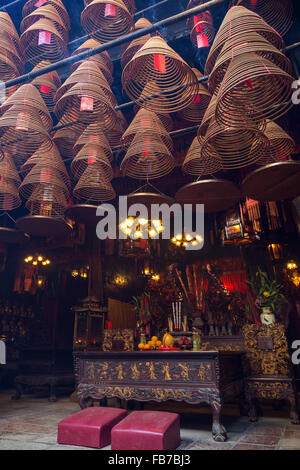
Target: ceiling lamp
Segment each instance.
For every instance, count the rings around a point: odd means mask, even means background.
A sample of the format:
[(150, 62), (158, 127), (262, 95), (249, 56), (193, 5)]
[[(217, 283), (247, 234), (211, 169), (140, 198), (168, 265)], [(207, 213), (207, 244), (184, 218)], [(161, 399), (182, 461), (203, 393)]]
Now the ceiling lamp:
[(194, 96), (198, 93), (198, 81), (196, 75), (187, 63), (172, 49), (168, 45), (162, 37), (151, 37), (147, 42), (135, 55), (129, 63), (125, 66), (122, 76), (122, 82), (124, 90), (131, 99), (141, 106), (157, 113), (168, 113), (178, 111), (193, 103)]
[[(205, 112), (210, 102), (211, 98), (211, 94), (203, 84), (199, 83), (199, 87), (198, 92), (193, 99), (193, 103), (185, 108), (178, 112), (178, 117), (183, 120), (195, 123), (196, 124), (200, 124), (202, 121)], [(193, 70), (198, 79), (204, 76), (201, 73), (198, 69), (193, 68)]]
[(125, 176), (129, 176), (136, 179), (154, 179), (159, 178), (171, 172), (175, 165), (174, 158), (160, 137), (160, 136), (155, 133), (145, 133), (140, 130), (135, 136), (124, 158), (121, 163), (121, 173)]
[(46, 4), (49, 5), (53, 6), (57, 11), (62, 19), (68, 30), (70, 29), (70, 19), (66, 9), (64, 6), (63, 2), (60, 0), (30, 0), (25, 3), (25, 4), (23, 8), (22, 13), (23, 18), (29, 15), (33, 12), (38, 8)]
[(74, 152), (78, 153), (86, 144), (95, 144), (101, 147), (109, 161), (112, 162), (113, 160), (113, 154), (109, 143), (105, 134), (103, 133), (101, 124), (96, 122), (87, 126), (80, 136), (77, 140), (74, 146)]
[(164, 231), (165, 227), (162, 225), (162, 221), (158, 219), (156, 220), (152, 220), (141, 218), (137, 219), (137, 223), (135, 224), (135, 217), (129, 217), (121, 223), (120, 226), (121, 231), (129, 237), (133, 239), (149, 239), (147, 238), (153, 239), (158, 238), (160, 234)]
[[(94, 62), (101, 71), (110, 85), (112, 84), (113, 80), (113, 64), (111, 59), (107, 51), (102, 52), (94, 55), (86, 59), (77, 62), (71, 65), (71, 74), (84, 62), (88, 60), (89, 61)], [(72, 57), (88, 50), (90, 50), (101, 45), (101, 42), (91, 38), (86, 41), (73, 52)]]
[(213, 148), (209, 156), (208, 153), (206, 156), (202, 155), (203, 137), (195, 137), (188, 151), (182, 166), (182, 169), (184, 173), (198, 176), (211, 175), (215, 174), (223, 169), (221, 159), (217, 155)]
[(51, 263), (51, 261), (47, 258), (41, 255), (29, 255), (24, 259), (25, 263), (30, 264), (31, 264), (34, 266), (41, 266), (39, 265), (45, 266), (49, 266)]
[(134, 24), (132, 12), (129, 11), (122, 0), (94, 0), (86, 6), (81, 15), (81, 22), (83, 28), (87, 34), (103, 43), (113, 40), (130, 32), (133, 28)]
[(195, 247), (198, 245), (203, 243), (203, 237), (200, 235), (192, 235), (188, 234), (184, 235), (180, 234), (178, 234), (172, 238), (171, 242), (179, 248), (182, 248), (189, 249), (190, 246)]
[(113, 177), (113, 171), (110, 163), (103, 150), (102, 146), (96, 143), (88, 143), (82, 148), (73, 160), (71, 164), (71, 170), (74, 176), (78, 179), (83, 173), (89, 164), (97, 163), (101, 171), (105, 178), (110, 181)]

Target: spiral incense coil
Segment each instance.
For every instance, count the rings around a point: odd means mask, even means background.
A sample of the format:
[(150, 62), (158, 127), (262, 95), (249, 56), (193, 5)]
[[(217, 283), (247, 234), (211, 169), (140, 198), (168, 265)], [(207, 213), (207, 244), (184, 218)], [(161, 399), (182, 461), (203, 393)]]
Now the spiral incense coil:
[(288, 160), (291, 154), (295, 153), (296, 148), (295, 141), (276, 123), (267, 119), (265, 134), (268, 139), (270, 143), (268, 152), (259, 160), (259, 164), (263, 165), (277, 161), (284, 161)]
[(16, 106), (19, 108), (23, 107), (24, 113), (28, 108), (32, 108), (38, 111), (42, 122), (44, 126), (48, 132), (53, 128), (53, 122), (51, 116), (47, 107), (41, 95), (37, 89), (33, 84), (25, 84), (20, 87), (8, 98), (6, 100), (0, 109), (2, 114), (6, 112), (11, 106)]
[(73, 196), (78, 199), (86, 202), (90, 201), (99, 203), (115, 199), (116, 194), (109, 180), (106, 179), (101, 167), (98, 162), (88, 165), (86, 169), (78, 181), (73, 191)]
[(267, 0), (255, 0), (253, 3), (253, 0), (234, 0), (232, 5), (239, 5), (254, 11), (264, 19), (264, 21), (274, 28), (281, 36), (284, 36), (290, 29), (293, 23), (293, 4), (292, 0)]
[(215, 92), (212, 96), (207, 108), (205, 112), (200, 125), (198, 129), (198, 137), (200, 140), (200, 137), (204, 137), (207, 131), (210, 122), (215, 116), (215, 112), (217, 100), (217, 95)]
[(44, 185), (40, 184), (33, 191), (27, 202), (25, 204), (31, 215), (63, 219), (64, 215), (65, 208), (67, 207), (68, 201), (67, 197), (65, 193), (60, 187), (49, 184), (48, 185)]
[(220, 87), (223, 79), (232, 59), (244, 54), (256, 53), (257, 55), (267, 59), (289, 74), (292, 75), (292, 65), (289, 59), (270, 43), (262, 36), (254, 32), (250, 33), (247, 33), (247, 39), (242, 42), (240, 40), (232, 39), (227, 41), (224, 45), (221, 51), (213, 69), (210, 75), (208, 85), (211, 92), (213, 92)]
[[(42, 75), (42, 77), (48, 75), (55, 85), (57, 89), (58, 88), (61, 86), (61, 81), (57, 71), (51, 71), (44, 75)], [(47, 60), (46, 60), (39, 62), (32, 70), (32, 72), (39, 70), (48, 66), (51, 65), (51, 62)], [(38, 78), (40, 77), (35, 77)]]
[(215, 34), (215, 29), (213, 23), (210, 21), (200, 20), (202, 21), (197, 22), (192, 29), (190, 34), (190, 38), (192, 43), (199, 48), (203, 47), (207, 47), (211, 44), (212, 44)]
[(2, 54), (0, 51), (0, 77), (3, 82), (4, 80), (4, 82), (17, 77), (21, 74), (20, 73), (16, 64), (9, 58), (7, 54)]
[(56, 169), (51, 167), (45, 163), (41, 163), (33, 166), (29, 172), (24, 178), (21, 184), (19, 189), (20, 193), (24, 198), (29, 199), (32, 193), (37, 186), (46, 186), (50, 185), (56, 188), (60, 188), (65, 194), (67, 198), (69, 192), (68, 188), (62, 177), (60, 172)]
[(14, 162), (10, 154), (6, 151), (2, 149), (0, 149), (1, 158), (0, 163), (0, 182), (2, 179), (7, 180), (11, 180), (13, 181), (15, 185), (19, 186), (21, 182), (19, 175)]
[(129, 11), (122, 0), (94, 0), (86, 6), (81, 15), (81, 22), (83, 28), (87, 34), (103, 43), (113, 40), (130, 32), (134, 27), (134, 23), (132, 14)]
[(242, 106), (245, 110), (248, 106), (252, 120), (258, 123), (265, 119), (275, 120), (287, 113), (293, 105), (292, 98), (292, 85), (294, 78), (290, 75), (268, 60), (254, 53), (237, 56), (233, 59), (228, 68), (218, 93), (216, 107), (216, 120), (226, 126), (240, 126), (240, 121), (237, 115)]
[[(192, 104), (186, 108), (182, 110), (177, 114), (180, 119), (198, 124), (200, 124), (207, 109), (211, 100), (211, 95), (205, 86), (199, 83), (199, 87), (198, 94), (194, 96), (194, 99)], [(198, 79), (199, 78), (204, 76), (197, 69), (193, 69)]]
[(20, 39), (24, 52), (25, 60), (35, 65), (44, 60), (48, 60), (52, 63), (59, 61), (68, 56), (68, 52), (66, 42), (50, 20), (46, 19), (40, 19), (23, 32)]
[(103, 132), (100, 124), (96, 122), (91, 124), (87, 126), (83, 132), (77, 140), (74, 146), (74, 151), (76, 154), (87, 144), (94, 143), (100, 146), (103, 150), (107, 158), (111, 163), (113, 160), (113, 156), (111, 148), (109, 142), (107, 138)]
[(20, 74), (24, 74), (24, 65), (21, 59), (20, 55), (17, 50), (12, 39), (6, 34), (4, 33), (5, 34), (0, 34), (0, 52), (1, 56), (7, 57), (14, 65), (17, 69)]
[(112, 129), (105, 132), (105, 134), (112, 149), (117, 148), (122, 146), (121, 141), (124, 131), (124, 130), (118, 122), (117, 125)]
[[(58, 128), (54, 133), (52, 138), (58, 148), (63, 159), (69, 158), (73, 158), (76, 154), (74, 151), (74, 144), (82, 133), (86, 127), (84, 123), (80, 122), (79, 117), (79, 113), (74, 115), (71, 117), (68, 112), (64, 114), (56, 127)], [(61, 129), (60, 126), (64, 126)]]
[[(87, 60), (91, 61), (96, 63), (96, 64), (100, 69), (110, 85), (112, 84), (113, 80), (113, 63), (107, 51), (103, 51), (100, 53), (92, 56), (87, 59), (82, 60), (75, 63), (71, 65), (71, 73), (73, 73), (81, 63)], [(92, 38), (91, 38), (86, 41), (73, 52), (72, 57), (88, 50), (90, 50), (100, 46), (102, 43)]]
[(24, 18), (28, 16), (38, 8), (39, 8), (45, 5), (50, 5), (54, 7), (57, 11), (63, 22), (66, 26), (67, 29), (70, 30), (70, 19), (66, 9), (63, 4), (64, 3), (60, 0), (31, 0), (27, 1), (23, 8), (22, 13), (23, 18)]
[(221, 159), (217, 158), (213, 155), (213, 149), (210, 157), (202, 157), (202, 147), (204, 138), (202, 136), (199, 141), (197, 137), (195, 137), (188, 151), (184, 161), (182, 167), (183, 172), (187, 174), (199, 176), (210, 175), (217, 173), (223, 169)]
[(129, 176), (136, 179), (155, 179), (164, 176), (172, 171), (175, 165), (174, 159), (170, 152), (161, 139), (157, 134), (147, 133), (140, 131), (134, 138), (121, 164), (121, 173), (125, 176)]
[[(152, 36), (157, 33), (150, 33), (146, 35), (139, 38), (137, 38), (132, 41), (128, 43), (122, 44), (121, 48), (122, 52), (121, 61), (121, 66), (123, 70), (128, 62), (132, 59), (135, 54)], [(152, 26), (152, 23), (145, 18), (140, 18), (135, 24), (134, 29), (135, 31), (141, 29)]]
[(68, 78), (60, 88), (57, 92), (56, 97), (57, 102), (64, 94), (64, 93), (74, 85), (78, 83), (90, 84), (99, 86), (111, 103), (112, 107), (116, 107), (117, 104), (116, 99), (105, 77), (101, 71), (94, 62), (90, 61), (83, 61), (80, 65)]
[(10, 17), (7, 12), (0, 11), (0, 27), (1, 35), (7, 35), (13, 42), (14, 46), (16, 49), (20, 57), (22, 54), (22, 48), (20, 43), (20, 39), (17, 31)]
[(54, 109), (56, 101), (55, 96), (56, 96), (57, 88), (54, 82), (48, 74), (40, 76), (32, 80), (32, 83), (40, 93), (50, 113), (54, 110)]
[(40, 19), (46, 19), (51, 21), (66, 43), (69, 41), (69, 37), (68, 30), (65, 25), (65, 24), (56, 9), (51, 5), (45, 5), (38, 8), (33, 12), (24, 18), (23, 19), (20, 26), (21, 34), (26, 30), (32, 25)]
[(85, 124), (89, 124), (96, 121), (101, 123), (104, 129), (108, 130), (113, 128), (116, 124), (117, 118), (115, 111), (107, 97), (103, 92), (100, 86), (88, 83), (88, 84), (81, 83), (74, 85), (56, 102), (55, 113), (59, 120), (67, 111), (71, 120), (76, 119), (78, 115), (81, 122)]
[[(131, 14), (134, 14), (136, 10), (135, 4), (134, 0), (123, 0), (123, 2), (124, 4)], [(85, 0), (85, 3), (88, 4), (92, 3), (93, 0)]]
[(71, 164), (71, 170), (73, 174), (76, 178), (80, 178), (86, 169), (90, 164), (97, 163), (102, 173), (105, 177), (105, 179), (110, 181), (113, 177), (113, 171), (111, 165), (104, 152), (103, 148), (99, 145), (95, 143), (89, 143), (84, 146), (76, 156), (73, 160)]
[(285, 51), (285, 45), (282, 37), (257, 14), (241, 6), (234, 6), (228, 11), (216, 35), (208, 55), (205, 67), (205, 75), (209, 75), (214, 67), (215, 62), (227, 40), (234, 39), (241, 42), (239, 43), (247, 42), (248, 34), (254, 32), (261, 35), (275, 47), (280, 50)]
[(13, 210), (17, 208), (21, 205), (21, 200), (16, 184), (13, 179), (1, 178), (0, 181), (0, 210), (6, 211)]
[(128, 148), (137, 133), (141, 132), (157, 134), (169, 150), (169, 151), (173, 151), (174, 147), (172, 139), (169, 134), (164, 128), (162, 123), (155, 113), (152, 112), (145, 109), (141, 108), (126, 131), (125, 132), (122, 137), (122, 144), (124, 148)]
[(161, 37), (152, 37), (135, 55), (131, 61), (125, 66), (122, 76), (122, 82), (124, 90), (130, 98), (142, 107), (158, 113), (168, 113), (178, 111), (192, 104), (194, 96), (198, 93), (198, 81), (196, 75), (186, 62), (173, 50), (169, 46)]
[(218, 123), (215, 119), (211, 120), (206, 135), (202, 141), (201, 156), (205, 159), (211, 157), (220, 159), (224, 170), (238, 169), (259, 161), (261, 157), (265, 154), (269, 146), (269, 141), (263, 131), (258, 130), (256, 124), (251, 122), (246, 116), (241, 116), (242, 119), (240, 127), (229, 127)]

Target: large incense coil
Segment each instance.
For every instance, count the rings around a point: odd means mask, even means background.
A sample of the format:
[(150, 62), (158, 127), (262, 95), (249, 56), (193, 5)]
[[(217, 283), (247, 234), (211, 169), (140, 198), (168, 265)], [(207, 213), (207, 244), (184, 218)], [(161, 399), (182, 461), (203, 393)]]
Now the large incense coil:
[(74, 85), (78, 83), (90, 84), (99, 86), (108, 99), (113, 107), (116, 107), (117, 104), (116, 99), (104, 75), (94, 62), (90, 61), (83, 61), (80, 65), (68, 78), (60, 88), (57, 92), (56, 97), (57, 101), (62, 97), (64, 93)]
[(132, 15), (126, 7), (122, 0), (94, 0), (86, 6), (81, 15), (81, 22), (83, 28), (87, 34), (103, 43), (113, 40), (130, 32), (134, 27), (134, 23)]
[(23, 47), (25, 60), (35, 65), (44, 60), (48, 60), (52, 63), (60, 61), (68, 55), (67, 46), (63, 38), (52, 22), (46, 19), (41, 19), (32, 25), (21, 35), (20, 40)]
[[(113, 80), (113, 64), (111, 59), (107, 51), (102, 51), (101, 53), (93, 55), (87, 59), (82, 60), (75, 63), (71, 65), (71, 73), (73, 73), (81, 63), (88, 60), (96, 63), (97, 67), (100, 69), (110, 85), (112, 84)], [(73, 52), (72, 57), (88, 50), (93, 49), (100, 46), (102, 43), (92, 38), (91, 38), (86, 41)]]
[(210, 74), (218, 57), (221, 50), (228, 39), (240, 40), (242, 42), (247, 42), (247, 35), (253, 32), (255, 32), (261, 35), (266, 39), (275, 47), (284, 52), (285, 46), (282, 37), (257, 14), (243, 7), (236, 6), (231, 8), (226, 15), (216, 35), (208, 55), (205, 67), (205, 73), (206, 75)]
[[(211, 94), (203, 84), (199, 83), (199, 88), (198, 93), (194, 97), (193, 103), (187, 107), (183, 109), (178, 113), (178, 117), (186, 121), (193, 122), (196, 124), (201, 123), (204, 115), (208, 107), (211, 100)], [(197, 69), (193, 69), (198, 79), (204, 76)]]
[(77, 140), (74, 146), (74, 151), (76, 154), (87, 144), (91, 143), (95, 143), (101, 146), (105, 154), (109, 161), (113, 161), (113, 156), (111, 148), (108, 140), (104, 133), (102, 132), (102, 128), (100, 124), (96, 122), (89, 125), (86, 128)]
[(39, 186), (48, 186), (50, 185), (63, 191), (67, 197), (69, 193), (68, 187), (61, 176), (61, 172), (54, 168), (50, 167), (47, 163), (41, 162), (41, 163), (34, 165), (29, 172), (24, 178), (21, 184), (19, 189), (20, 193), (24, 198), (29, 199), (35, 188)]
[(276, 123), (272, 121), (268, 120), (266, 124), (265, 134), (268, 139), (270, 144), (268, 150), (258, 163), (262, 165), (270, 163), (277, 161), (285, 161), (289, 159), (291, 154), (295, 152), (296, 148), (295, 141)]
[(0, 149), (1, 156), (0, 165), (0, 182), (2, 179), (7, 180), (12, 180), (18, 187), (21, 182), (19, 175), (14, 162), (10, 154), (6, 151), (2, 149)]
[(70, 120), (75, 119), (79, 116), (80, 121), (85, 124), (89, 124), (96, 121), (101, 123), (104, 129), (108, 130), (113, 128), (116, 124), (117, 120), (117, 116), (110, 102), (99, 86), (91, 84), (81, 83), (74, 85), (56, 102), (55, 113), (59, 119), (67, 112), (70, 118)]
[(215, 118), (215, 113), (217, 98), (217, 93), (213, 94), (206, 110), (203, 117), (200, 125), (198, 129), (198, 138), (200, 138), (200, 136), (204, 137), (207, 131), (210, 121)]
[(221, 159), (215, 157), (215, 151), (212, 150), (211, 155), (203, 157), (202, 154), (202, 147), (204, 138), (202, 136), (199, 141), (197, 137), (195, 137), (188, 151), (184, 161), (182, 167), (183, 172), (187, 174), (199, 176), (210, 175), (217, 173), (223, 169)]
[(254, 53), (242, 55), (234, 58), (231, 62), (224, 77), (218, 93), (216, 107), (216, 119), (218, 122), (228, 126), (240, 126), (240, 120), (238, 114), (241, 107), (248, 108), (251, 115), (251, 119), (258, 123), (264, 119), (268, 119), (275, 120), (287, 113), (293, 105), (292, 98), (292, 85), (294, 81), (293, 77), (268, 60)]
[(121, 164), (121, 173), (125, 176), (129, 176), (136, 179), (154, 179), (159, 178), (168, 174), (172, 171), (175, 165), (174, 158), (159, 136), (153, 133), (145, 133), (141, 130), (135, 136)]
[(110, 181), (113, 177), (113, 171), (111, 165), (104, 152), (103, 148), (99, 145), (95, 143), (89, 143), (84, 146), (79, 152), (73, 160), (71, 164), (71, 170), (73, 174), (76, 178), (80, 178), (88, 166), (91, 164), (97, 163), (102, 173), (105, 177), (105, 179)]
[(28, 108), (33, 108), (37, 110), (40, 116), (41, 120), (47, 131), (51, 130), (53, 126), (53, 122), (51, 116), (47, 107), (41, 95), (37, 89), (33, 84), (25, 84), (20, 87), (8, 98), (6, 100), (0, 109), (2, 114), (6, 112), (11, 106), (18, 106), (18, 108), (23, 108), (25, 113)]
[(86, 169), (78, 181), (73, 191), (73, 196), (78, 199), (86, 202), (90, 201), (99, 203), (114, 199), (116, 198), (116, 194), (109, 180), (106, 179), (104, 174), (100, 165), (96, 162), (88, 165)]
[(161, 139), (169, 150), (171, 152), (174, 148), (173, 142), (168, 132), (164, 128), (162, 123), (156, 114), (152, 112), (145, 109), (141, 108), (135, 117), (130, 125), (125, 132), (122, 137), (122, 144), (124, 148), (128, 148), (137, 133), (141, 132), (157, 134)]
[(68, 30), (70, 29), (70, 19), (66, 9), (63, 4), (64, 3), (60, 0), (31, 0), (27, 1), (23, 8), (22, 13), (23, 18), (28, 16), (38, 8), (39, 8), (44, 5), (52, 5), (57, 11), (62, 19)]
[(51, 21), (59, 32), (63, 38), (65, 42), (68, 42), (69, 38), (68, 30), (63, 20), (57, 11), (53, 6), (48, 4), (38, 8), (23, 19), (20, 26), (21, 34), (37, 21), (40, 19), (47, 19)]
[[(124, 5), (125, 5), (130, 12), (130, 13), (134, 14), (134, 13), (136, 10), (135, 4), (134, 0), (123, 0)], [(93, 0), (86, 0), (85, 3), (88, 4), (92, 3)]]
[(55, 98), (57, 90), (57, 87), (54, 82), (48, 74), (40, 76), (32, 80), (32, 85), (34, 85), (41, 95), (50, 113), (53, 111), (55, 106), (56, 100)]
[[(52, 137), (58, 148), (63, 159), (69, 158), (73, 158), (76, 154), (74, 151), (74, 145), (75, 143), (86, 127), (85, 124), (79, 121), (79, 113), (71, 118), (68, 113), (65, 113), (59, 122), (55, 131)], [(61, 129), (60, 126), (64, 126)]]
[(50, 185), (48, 186), (39, 185), (37, 186), (28, 200), (25, 204), (26, 208), (29, 210), (31, 215), (40, 215), (45, 217), (62, 218), (64, 217), (64, 212), (67, 205), (67, 199), (63, 191), (59, 188)]
[[(48, 75), (51, 79), (57, 88), (59, 88), (61, 85), (61, 81), (57, 71), (51, 71), (44, 75), (42, 75), (42, 77), (46, 75)], [(46, 60), (39, 62), (32, 70), (32, 72), (39, 70), (48, 66), (51, 65), (51, 62), (47, 60)]]
[(0, 25), (1, 35), (3, 36), (7, 35), (13, 42), (14, 46), (16, 49), (19, 55), (21, 55), (22, 51), (22, 50), (18, 33), (10, 17), (7, 12), (0, 11)]
[(122, 76), (122, 82), (124, 90), (130, 98), (142, 107), (158, 113), (168, 113), (178, 111), (186, 107), (193, 102), (193, 98), (198, 91), (198, 81), (196, 75), (186, 62), (173, 50), (169, 46), (161, 37), (152, 37), (148, 41), (135, 55), (131, 61), (125, 66)]
[(0, 34), (0, 54), (3, 56), (7, 57), (14, 65), (18, 70), (20, 73), (24, 73), (24, 65), (11, 37), (5, 34)]
[(262, 156), (268, 151), (269, 145), (269, 141), (262, 130), (258, 130), (257, 126), (241, 113), (241, 123), (240, 127), (231, 127), (220, 124), (214, 119), (211, 120), (204, 138), (199, 137), (202, 144), (201, 155), (204, 159), (215, 158), (220, 159), (224, 170), (236, 169), (244, 167), (259, 161)]
[(255, 53), (272, 62), (287, 73), (292, 74), (292, 65), (290, 61), (286, 56), (270, 43), (262, 36), (254, 32), (247, 34), (243, 41), (234, 39), (228, 40), (224, 45), (221, 51), (213, 69), (210, 74), (208, 85), (210, 90), (213, 92), (220, 86), (232, 59), (240, 56), (238, 55)]
[[(146, 35), (139, 38), (137, 38), (130, 42), (122, 44), (121, 47), (122, 54), (121, 59), (121, 67), (124, 68), (126, 64), (130, 61), (138, 50), (154, 35), (157, 33), (150, 33)], [(143, 29), (147, 27), (152, 26), (151, 22), (145, 18), (141, 18), (135, 23), (134, 30), (136, 31), (140, 29)]]
[(16, 184), (13, 179), (1, 178), (0, 181), (0, 210), (6, 211), (13, 210), (17, 208), (21, 205), (21, 200)]
[(124, 130), (119, 123), (111, 130), (105, 132), (105, 134), (112, 149), (117, 148), (122, 146), (121, 141)]
[(16, 64), (9, 58), (7, 54), (2, 54), (0, 51), (0, 75), (1, 81), (5, 81), (4, 82), (17, 77), (21, 74), (20, 73)]
[(244, 6), (250, 10), (254, 10), (258, 14), (271, 26), (282, 36), (283, 36), (288, 32), (292, 25), (293, 21), (293, 4), (291, 0), (267, 0), (269, 1), (261, 0), (256, 0), (254, 3), (253, 0), (234, 0), (232, 3), (236, 5)]

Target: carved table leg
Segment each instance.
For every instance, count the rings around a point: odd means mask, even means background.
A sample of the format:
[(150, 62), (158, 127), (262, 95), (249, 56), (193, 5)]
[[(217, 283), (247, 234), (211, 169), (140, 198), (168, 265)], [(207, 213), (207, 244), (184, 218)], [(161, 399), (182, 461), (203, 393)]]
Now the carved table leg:
[(250, 422), (254, 422), (258, 421), (258, 417), (259, 413), (257, 402), (255, 395), (252, 391), (252, 390), (247, 389), (246, 394), (246, 400), (248, 404), (248, 412), (249, 420)]
[(288, 398), (290, 405), (290, 415), (291, 423), (294, 424), (299, 424), (299, 417), (296, 404), (296, 398), (294, 395), (290, 395)]
[(100, 406), (106, 407), (107, 405), (107, 399), (105, 396), (102, 400), (101, 398), (99, 405), (100, 403)]
[(213, 418), (212, 435), (214, 440), (218, 442), (223, 442), (227, 440), (227, 432), (225, 428), (221, 423), (221, 419), (222, 403), (218, 402), (213, 402), (212, 404)]
[(81, 395), (78, 395), (78, 401), (79, 405), (81, 408), (82, 409), (93, 406), (93, 401), (90, 397), (86, 397)]

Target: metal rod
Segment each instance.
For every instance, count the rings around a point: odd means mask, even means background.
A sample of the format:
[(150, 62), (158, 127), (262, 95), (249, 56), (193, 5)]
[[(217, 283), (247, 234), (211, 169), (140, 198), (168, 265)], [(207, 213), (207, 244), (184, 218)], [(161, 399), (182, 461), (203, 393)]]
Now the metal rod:
[(300, 47), (300, 42), (299, 42), (292, 44), (286, 47), (286, 52), (288, 52), (298, 47)]
[(191, 9), (157, 22), (145, 28), (134, 31), (126, 35), (94, 48), (80, 53), (74, 56), (71, 56), (62, 60), (51, 64), (34, 72), (33, 71), (4, 83), (3, 86), (10, 87), (24, 82), (53, 71), (57, 69), (83, 60), (107, 50), (125, 43), (130, 42), (134, 39), (141, 37), (157, 30), (164, 26), (171, 25), (177, 23), (212, 7), (225, 2), (227, 0), (210, 0), (210, 1)]
[(8, 4), (1, 7), (0, 10), (1, 11), (5, 11), (6, 9), (11, 7), (18, 3), (20, 3), (21, 0), (16, 0)]

